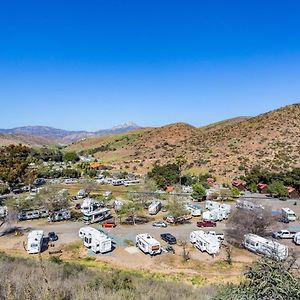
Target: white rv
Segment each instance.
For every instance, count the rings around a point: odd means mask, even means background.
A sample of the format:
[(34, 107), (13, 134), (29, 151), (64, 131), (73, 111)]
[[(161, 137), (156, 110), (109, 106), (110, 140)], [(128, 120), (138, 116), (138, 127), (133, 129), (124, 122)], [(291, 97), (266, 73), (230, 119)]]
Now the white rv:
[(207, 200), (205, 203), (205, 208), (209, 210), (213, 210), (220, 209), (226, 210), (229, 214), (231, 211), (231, 206), (229, 204), (221, 203), (215, 201)]
[(283, 217), (285, 217), (290, 221), (296, 221), (297, 218), (295, 212), (289, 208), (282, 208), (282, 213)]
[(113, 206), (116, 211), (118, 211), (122, 208), (123, 204), (123, 202), (119, 200), (115, 200), (113, 203)]
[(43, 209), (44, 208), (40, 209), (36, 209), (22, 210), (18, 215), (18, 219), (19, 221), (28, 220), (36, 219), (41, 218), (45, 218), (49, 216), (49, 213), (47, 209)]
[(195, 205), (190, 204), (186, 204), (185, 207), (186, 210), (190, 211), (191, 215), (195, 217), (200, 216), (201, 216), (201, 214), (202, 212), (200, 207)]
[(208, 221), (221, 221), (228, 218), (229, 214), (227, 210), (223, 209), (213, 209), (215, 210), (211, 210), (203, 212), (202, 215), (203, 220)]
[(220, 243), (217, 237), (206, 233), (203, 231), (195, 231), (190, 234), (190, 240), (194, 245), (198, 249), (203, 252), (206, 252), (211, 255), (215, 255), (219, 252), (220, 248)]
[(124, 185), (124, 180), (119, 179), (115, 179), (111, 181), (113, 182), (111, 183), (113, 186), (117, 186)]
[(143, 233), (145, 234), (138, 234), (136, 237), (136, 246), (142, 251), (146, 254), (154, 255), (162, 253), (161, 252), (161, 247), (159, 242), (147, 233)]
[(90, 224), (102, 221), (110, 217), (111, 216), (110, 211), (110, 209), (106, 208), (101, 208), (103, 209), (99, 209), (89, 212), (87, 212), (83, 213), (83, 222), (86, 224)]
[(5, 218), (7, 215), (7, 206), (0, 206), (0, 218)]
[(56, 222), (65, 220), (69, 220), (71, 217), (71, 212), (69, 210), (61, 209), (62, 210), (55, 211), (48, 217), (48, 221), (51, 222)]
[(80, 189), (77, 194), (77, 199), (82, 199), (86, 197), (87, 195), (86, 191), (84, 190), (86, 189)]
[(296, 233), (293, 239), (293, 240), (296, 245), (300, 245), (300, 232), (299, 232), (297, 233)]
[(84, 227), (79, 230), (79, 235), (83, 241), (84, 242), (84, 246), (90, 249), (95, 253), (104, 253), (108, 252), (112, 250), (112, 240), (108, 236), (92, 227)]
[(31, 231), (28, 235), (27, 250), (27, 252), (30, 254), (36, 254), (41, 252), (43, 244), (43, 231), (41, 230), (33, 230), (35, 231)]
[(148, 213), (151, 215), (156, 215), (160, 210), (162, 206), (161, 202), (159, 201), (153, 201), (148, 208)]
[(264, 209), (264, 207), (260, 204), (255, 203), (245, 200), (237, 200), (236, 203), (236, 208), (246, 209), (250, 210), (259, 209)]
[(83, 214), (88, 213), (89, 213), (98, 209), (101, 205), (99, 202), (94, 199), (90, 198), (86, 198), (83, 202), (81, 206), (81, 211)]
[(249, 250), (253, 252), (262, 254), (271, 257), (282, 260), (286, 259), (288, 256), (288, 247), (277, 242), (269, 239), (266, 239), (257, 235), (253, 234), (248, 234), (244, 236), (244, 247)]
[(125, 180), (124, 182), (124, 186), (131, 186), (139, 184), (141, 182), (138, 180)]

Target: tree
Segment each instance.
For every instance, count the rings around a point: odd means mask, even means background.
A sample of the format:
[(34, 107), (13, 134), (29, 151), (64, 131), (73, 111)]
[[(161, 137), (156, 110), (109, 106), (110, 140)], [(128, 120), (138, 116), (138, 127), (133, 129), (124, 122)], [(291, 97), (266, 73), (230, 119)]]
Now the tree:
[(240, 190), (238, 188), (234, 187), (231, 189), (231, 193), (233, 197), (237, 197), (240, 196)]
[(258, 192), (257, 191), (257, 184), (255, 182), (251, 182), (248, 186), (247, 184), (247, 189), (252, 193)]
[(287, 197), (289, 195), (288, 192), (287, 188), (284, 185), (282, 181), (280, 181), (276, 180), (271, 182), (268, 187), (268, 192), (272, 195), (280, 197)]
[(74, 163), (78, 161), (79, 159), (79, 158), (76, 152), (72, 151), (70, 152), (65, 152), (63, 155), (63, 161), (66, 162), (70, 162)]
[(147, 174), (147, 177), (154, 180), (159, 188), (165, 189), (167, 186), (176, 184), (179, 180), (179, 169), (177, 165), (175, 164), (167, 164), (162, 166), (156, 165), (152, 170), (152, 171)]
[(140, 214), (143, 209), (142, 205), (139, 203), (134, 201), (130, 201), (122, 205), (121, 209), (116, 212), (121, 222), (121, 218), (124, 217), (131, 217), (133, 221), (134, 226), (136, 217)]
[(267, 258), (263, 258), (253, 264), (245, 273), (245, 278), (240, 284), (229, 284), (220, 288), (214, 300), (238, 300), (242, 299), (257, 300), (279, 299), (283, 300), (288, 299), (300, 299), (300, 280), (299, 275), (291, 271), (291, 266), (294, 261), (290, 262), (289, 260), (285, 261), (273, 260)]
[(241, 245), (244, 239), (244, 235), (250, 233), (256, 234), (264, 237), (267, 233), (267, 229), (276, 221), (272, 215), (271, 209), (265, 208), (266, 209), (259, 208), (251, 210), (245, 209), (240, 209), (234, 210), (229, 218), (226, 231), (228, 240), (232, 244), (237, 245)]
[(67, 209), (70, 205), (68, 197), (68, 191), (66, 190), (62, 190), (58, 191), (58, 192), (51, 188), (50, 190), (49, 188), (46, 190), (42, 190), (36, 197), (40, 202), (41, 206), (45, 207), (49, 211), (50, 215), (53, 211), (63, 209)]
[(204, 197), (206, 194), (206, 190), (203, 186), (202, 184), (198, 183), (197, 183), (192, 186), (193, 188), (192, 198), (196, 199), (200, 201), (202, 201)]
[(167, 207), (169, 214), (173, 216), (175, 218), (177, 218), (185, 215), (189, 213), (188, 212), (185, 208), (183, 201), (181, 201), (176, 197), (171, 196), (170, 195), (171, 199), (169, 199)]
[(179, 183), (181, 186), (181, 178), (182, 168), (186, 163), (187, 161), (184, 155), (180, 155), (178, 156), (177, 156), (175, 160), (176, 160), (176, 163), (175, 163), (178, 168), (179, 174)]

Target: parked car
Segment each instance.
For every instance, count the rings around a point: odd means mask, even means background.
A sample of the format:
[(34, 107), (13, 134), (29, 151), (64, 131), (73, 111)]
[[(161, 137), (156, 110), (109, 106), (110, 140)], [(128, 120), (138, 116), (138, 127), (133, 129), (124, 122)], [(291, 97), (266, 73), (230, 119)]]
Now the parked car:
[(49, 241), (57, 241), (58, 239), (58, 237), (55, 232), (50, 232), (49, 231), (48, 236)]
[(272, 233), (272, 237), (278, 239), (278, 238), (283, 239), (293, 239), (296, 233), (297, 232), (285, 230), (279, 230), (281, 231), (276, 231)]
[(103, 222), (102, 227), (107, 228), (112, 228), (116, 227), (116, 223), (113, 221), (108, 221), (104, 223)]
[(81, 205), (82, 204), (78, 203), (75, 205), (75, 209), (81, 209)]
[(160, 235), (161, 239), (168, 243), (169, 244), (176, 244), (177, 240), (176, 239), (172, 234), (168, 233), (164, 233)]
[(157, 227), (167, 227), (167, 224), (165, 222), (161, 221), (157, 221), (153, 223), (152, 226)]
[(286, 217), (282, 217), (277, 221), (284, 223), (289, 223), (290, 222), (288, 218)]
[(197, 223), (197, 227), (216, 227), (216, 222), (208, 220), (204, 220), (206, 221), (198, 221)]

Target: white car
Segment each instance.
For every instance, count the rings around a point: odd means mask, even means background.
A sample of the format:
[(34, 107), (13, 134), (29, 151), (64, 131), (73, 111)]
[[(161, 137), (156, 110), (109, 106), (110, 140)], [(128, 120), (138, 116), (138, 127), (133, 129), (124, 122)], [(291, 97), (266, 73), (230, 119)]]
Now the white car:
[(167, 224), (165, 222), (161, 221), (157, 221), (153, 223), (152, 226), (157, 227), (163, 227), (163, 228), (167, 227)]

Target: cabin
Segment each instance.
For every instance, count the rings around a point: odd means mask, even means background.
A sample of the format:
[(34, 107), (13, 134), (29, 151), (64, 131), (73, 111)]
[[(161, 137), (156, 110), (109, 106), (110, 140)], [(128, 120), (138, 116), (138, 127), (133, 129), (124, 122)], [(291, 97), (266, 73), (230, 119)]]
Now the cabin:
[(257, 189), (259, 193), (266, 194), (268, 193), (268, 185), (264, 183), (258, 183), (257, 185)]
[(300, 197), (300, 193), (297, 189), (292, 187), (291, 187), (286, 188), (288, 189), (289, 198), (294, 199), (299, 199)]
[(245, 191), (245, 184), (241, 181), (243, 180), (238, 179), (234, 179), (232, 182), (232, 187), (236, 188), (240, 191)]

